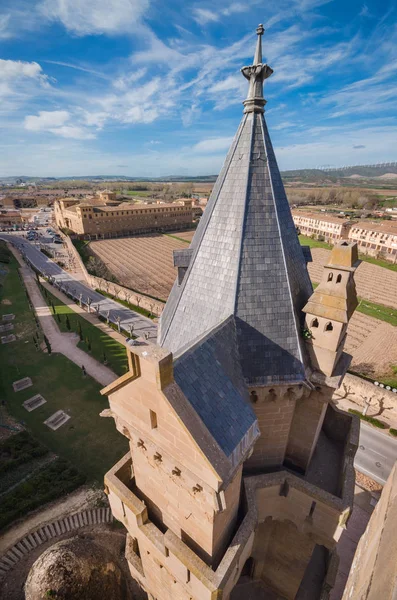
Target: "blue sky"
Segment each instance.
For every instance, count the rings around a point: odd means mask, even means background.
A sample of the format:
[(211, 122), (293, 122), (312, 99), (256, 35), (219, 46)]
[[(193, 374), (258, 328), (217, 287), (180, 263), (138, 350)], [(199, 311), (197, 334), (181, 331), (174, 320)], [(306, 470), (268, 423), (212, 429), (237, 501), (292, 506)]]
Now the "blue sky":
[(397, 7), (393, 0), (248, 0), (191, 1), (179, 0), (0, 0), (0, 175), (64, 176), (106, 174), (157, 176), (176, 174), (200, 175), (217, 173), (241, 118), (247, 84), (239, 69), (252, 61), (256, 39), (255, 28), (260, 21), (265, 25), (264, 58), (275, 72), (265, 83), (266, 117), (281, 169), (370, 163), (397, 160)]

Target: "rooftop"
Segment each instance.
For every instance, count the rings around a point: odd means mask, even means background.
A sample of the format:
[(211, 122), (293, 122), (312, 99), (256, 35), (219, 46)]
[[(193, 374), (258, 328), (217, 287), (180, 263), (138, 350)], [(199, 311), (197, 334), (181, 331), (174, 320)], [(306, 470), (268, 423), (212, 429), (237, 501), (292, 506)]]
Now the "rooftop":
[(343, 214), (340, 218), (326, 213), (318, 212), (313, 212), (298, 210), (293, 210), (291, 214), (295, 217), (300, 217), (313, 219), (326, 222), (335, 223), (342, 225), (351, 221), (347, 219)]
[(352, 230), (357, 229), (362, 230), (360, 229), (368, 230), (376, 232), (387, 233), (397, 235), (397, 223), (390, 221), (379, 222), (367, 221), (361, 221), (353, 225)]

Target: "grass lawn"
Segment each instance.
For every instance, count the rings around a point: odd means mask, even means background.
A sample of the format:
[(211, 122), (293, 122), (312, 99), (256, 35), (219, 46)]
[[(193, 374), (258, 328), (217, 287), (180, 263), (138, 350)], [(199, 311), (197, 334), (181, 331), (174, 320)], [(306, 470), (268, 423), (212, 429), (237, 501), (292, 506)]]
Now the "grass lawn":
[(190, 245), (191, 241), (185, 239), (172, 234), (166, 233), (162, 234), (164, 235), (173, 238), (177, 240), (185, 243), (189, 245)]
[(359, 259), (366, 262), (385, 268), (389, 270), (397, 272), (397, 264), (394, 264), (389, 262), (385, 260), (374, 258), (366, 255), (360, 254), (359, 255)]
[(81, 259), (82, 259), (84, 264), (86, 265), (91, 255), (90, 254), (87, 248), (87, 247), (90, 242), (85, 240), (79, 240), (75, 239), (71, 241), (75, 247), (80, 255)]
[[(113, 420), (99, 417), (99, 413), (108, 406), (107, 399), (101, 396), (99, 392), (101, 386), (88, 376), (84, 378), (79, 367), (60, 354), (48, 354), (36, 350), (32, 339), (33, 333), (38, 333), (42, 337), (41, 331), (37, 329), (33, 312), (29, 307), (26, 294), (18, 275), (16, 260), (12, 258), (9, 266), (10, 272), (1, 278), (3, 286), (0, 290), (1, 300), (9, 300), (12, 304), (0, 304), (0, 314), (15, 313), (14, 330), (19, 339), (8, 345), (0, 345), (0, 398), (4, 399), (8, 410), (16, 419), (24, 424), (31, 433), (57, 455), (68, 460), (87, 476), (88, 481), (102, 482), (104, 473), (128, 450), (127, 440), (117, 432)], [(57, 431), (50, 430), (43, 422), (60, 408), (71, 415), (71, 419)], [(23, 408), (22, 403), (39, 392), (48, 402), (30, 413)], [(15, 393), (12, 387), (13, 382), (24, 377), (31, 377), (33, 385), (28, 389)]]
[(303, 235), (299, 235), (299, 240), (301, 245), (305, 246), (309, 246), (311, 248), (323, 248), (331, 250), (332, 246), (328, 243), (319, 241)]
[(389, 323), (394, 326), (397, 326), (397, 310), (383, 305), (374, 303), (363, 299), (359, 299), (359, 304), (356, 310), (359, 312), (378, 319)]
[[(49, 305), (51, 300), (59, 317), (55, 316), (58, 326), (62, 332), (74, 331), (79, 334), (79, 325), (80, 323), (83, 339), (83, 341), (79, 341), (78, 347), (90, 354), (100, 362), (104, 362), (104, 352), (107, 360), (107, 364), (119, 377), (128, 371), (128, 363), (125, 347), (117, 341), (76, 313), (68, 306), (48, 291), (46, 296), (42, 288), (43, 295)], [(68, 317), (71, 329), (67, 328), (66, 314)], [(91, 344), (91, 351), (89, 351), (88, 342)]]

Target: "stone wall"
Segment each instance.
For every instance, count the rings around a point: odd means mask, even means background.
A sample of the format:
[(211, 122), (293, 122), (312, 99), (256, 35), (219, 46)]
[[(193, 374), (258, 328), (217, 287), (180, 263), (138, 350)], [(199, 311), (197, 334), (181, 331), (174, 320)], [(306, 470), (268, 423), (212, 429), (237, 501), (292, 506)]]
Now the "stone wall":
[(356, 409), (361, 411), (366, 405), (365, 400), (369, 400), (370, 404), (367, 414), (388, 421), (392, 424), (397, 424), (397, 394), (375, 385), (371, 382), (351, 374), (347, 373), (340, 388), (336, 390), (333, 396), (333, 401), (341, 408), (343, 408), (343, 402), (346, 401), (356, 405)]
[(366, 530), (358, 545), (343, 596), (343, 600), (394, 600), (397, 596), (397, 539), (396, 535), (397, 521), (397, 469), (395, 465), (384, 488), (380, 499), (372, 515)]

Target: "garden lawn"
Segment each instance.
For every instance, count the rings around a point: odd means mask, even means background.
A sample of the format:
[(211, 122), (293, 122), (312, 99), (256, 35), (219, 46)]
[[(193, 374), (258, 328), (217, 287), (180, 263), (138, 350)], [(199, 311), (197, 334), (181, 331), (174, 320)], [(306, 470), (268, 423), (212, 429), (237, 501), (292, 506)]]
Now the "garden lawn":
[(331, 250), (332, 248), (333, 247), (329, 244), (325, 242), (319, 241), (303, 235), (299, 235), (299, 240), (301, 245), (305, 246), (309, 246), (311, 248), (323, 248)]
[[(9, 266), (9, 274), (1, 278), (3, 286), (0, 290), (1, 299), (9, 300), (11, 304), (0, 304), (0, 315), (11, 312), (15, 314), (14, 331), (18, 337), (18, 341), (5, 345), (0, 345), (0, 398), (4, 399), (10, 414), (25, 425), (35, 437), (47, 446), (51, 451), (68, 460), (87, 476), (88, 480), (102, 483), (104, 473), (129, 449), (126, 439), (117, 432), (113, 420), (99, 417), (99, 413), (108, 406), (107, 399), (99, 395), (100, 385), (89, 377), (83, 377), (81, 369), (61, 354), (48, 354), (36, 350), (32, 339), (33, 333), (37, 332), (42, 340), (42, 331), (37, 329), (33, 312), (29, 307), (25, 290), (18, 276), (17, 264), (13, 256)], [(60, 408), (68, 413), (72, 418), (55, 432), (42, 423)], [(39, 393), (46, 399), (46, 403), (30, 413), (23, 408), (22, 402)], [(31, 388), (15, 393), (12, 386), (13, 382), (24, 377), (31, 377), (33, 384)]]
[[(125, 347), (116, 340), (79, 315), (50, 292), (42, 288), (42, 294), (50, 307), (50, 300), (55, 307), (56, 313), (59, 317), (55, 316), (58, 326), (62, 332), (66, 332), (70, 331), (78, 333), (80, 324), (83, 340), (78, 342), (78, 347), (90, 354), (97, 360), (102, 363), (104, 362), (104, 352), (107, 360), (107, 365), (119, 376), (124, 375), (128, 370), (128, 361)], [(68, 317), (71, 329), (67, 328), (66, 314)], [(90, 344), (91, 350), (88, 349)]]

